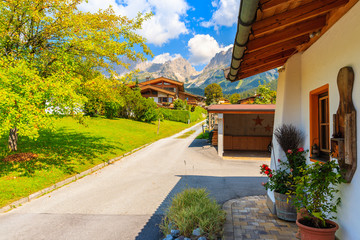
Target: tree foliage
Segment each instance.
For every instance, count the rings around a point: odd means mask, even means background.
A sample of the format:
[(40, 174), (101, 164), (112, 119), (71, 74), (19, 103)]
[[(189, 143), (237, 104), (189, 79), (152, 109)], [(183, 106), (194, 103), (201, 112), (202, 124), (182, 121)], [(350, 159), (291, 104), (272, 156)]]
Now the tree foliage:
[(211, 83), (213, 84), (208, 85), (205, 89), (206, 104), (209, 105), (215, 103), (217, 103), (223, 96), (222, 89), (220, 85), (216, 83)]
[(270, 88), (271, 83), (265, 84), (265, 83), (263, 84), (258, 86), (256, 92), (258, 96), (255, 99), (254, 104), (275, 104), (276, 102), (276, 91), (271, 90), (271, 86)]
[(241, 98), (240, 94), (239, 93), (236, 93), (232, 94), (229, 98), (229, 100), (231, 104), (237, 104), (238, 102)]
[(105, 107), (100, 104), (117, 102), (111, 87), (115, 84), (100, 76), (98, 69), (102, 68), (111, 72), (111, 62), (127, 67), (128, 65), (122, 62), (120, 57), (125, 56), (131, 60), (144, 60), (146, 55), (151, 53), (145, 43), (145, 39), (136, 33), (144, 21), (148, 19), (151, 15), (139, 15), (133, 19), (116, 15), (112, 9), (100, 10), (96, 13), (81, 12), (76, 8), (83, 0), (9, 0), (0, 2), (0, 45), (0, 133), (2, 134), (17, 127), (19, 135), (37, 138), (39, 128), (51, 127), (52, 118), (46, 113), (49, 109), (52, 114), (67, 114), (76, 115), (85, 102), (89, 111), (95, 112)]
[(173, 106), (174, 104), (174, 109), (179, 110), (186, 110), (188, 109), (188, 105), (186, 100), (176, 99), (175, 101), (174, 99)]

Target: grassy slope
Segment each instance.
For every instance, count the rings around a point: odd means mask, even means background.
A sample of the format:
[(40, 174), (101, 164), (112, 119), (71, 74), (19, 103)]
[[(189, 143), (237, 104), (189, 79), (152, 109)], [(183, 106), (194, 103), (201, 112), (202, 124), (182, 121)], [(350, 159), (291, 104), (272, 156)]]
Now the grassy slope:
[[(39, 157), (35, 160), (21, 163), (6, 163), (0, 161), (0, 207), (19, 199), (69, 177), (92, 167), (100, 163), (120, 155), (145, 144), (174, 134), (190, 126), (183, 123), (167, 121), (160, 122), (160, 134), (157, 136), (157, 124), (150, 124), (124, 119), (111, 120), (100, 118), (92, 118), (87, 121), (88, 127), (78, 124), (72, 118), (64, 118), (56, 122), (56, 132), (42, 131), (38, 140), (34, 141), (24, 138), (19, 138), (19, 152), (30, 152), (38, 154)], [(0, 145), (2, 152), (0, 159), (6, 155), (7, 137), (3, 136), (0, 140)]]

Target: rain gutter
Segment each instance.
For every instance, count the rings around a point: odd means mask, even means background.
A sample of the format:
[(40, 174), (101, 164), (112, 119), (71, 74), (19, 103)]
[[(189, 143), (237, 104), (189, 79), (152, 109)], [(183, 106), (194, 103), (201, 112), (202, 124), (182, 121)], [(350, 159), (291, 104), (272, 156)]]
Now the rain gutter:
[(231, 63), (230, 67), (224, 70), (224, 74), (226, 79), (232, 81), (232, 82), (237, 80), (237, 74), (240, 68), (241, 63), (251, 31), (252, 24), (256, 21), (256, 13), (258, 8), (259, 0), (241, 0), (238, 21), (237, 32), (235, 38), (233, 50)]

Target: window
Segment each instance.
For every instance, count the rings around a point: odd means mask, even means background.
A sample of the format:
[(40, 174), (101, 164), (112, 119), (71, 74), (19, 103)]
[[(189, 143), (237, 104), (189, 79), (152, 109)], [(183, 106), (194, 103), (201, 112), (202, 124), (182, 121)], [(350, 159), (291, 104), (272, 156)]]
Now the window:
[(159, 103), (167, 103), (168, 102), (168, 98), (166, 97), (159, 97)]
[(310, 92), (310, 138), (311, 148), (315, 143), (319, 149), (319, 155), (318, 157), (312, 154), (312, 158), (316, 160), (322, 160), (324, 161), (329, 160), (330, 146), (330, 123), (329, 104), (328, 85), (326, 85), (321, 87)]

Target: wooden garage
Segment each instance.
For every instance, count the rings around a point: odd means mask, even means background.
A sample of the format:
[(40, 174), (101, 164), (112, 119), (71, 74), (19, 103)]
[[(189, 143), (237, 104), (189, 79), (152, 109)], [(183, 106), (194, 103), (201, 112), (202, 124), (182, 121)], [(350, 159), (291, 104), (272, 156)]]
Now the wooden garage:
[(272, 139), (275, 109), (275, 105), (238, 104), (224, 104), (222, 105), (211, 105), (208, 109), (209, 115), (217, 114), (217, 126), (215, 126), (214, 138), (213, 142), (218, 144), (219, 155), (222, 156), (224, 150), (237, 150), (260, 151), (267, 151), (268, 147)]

